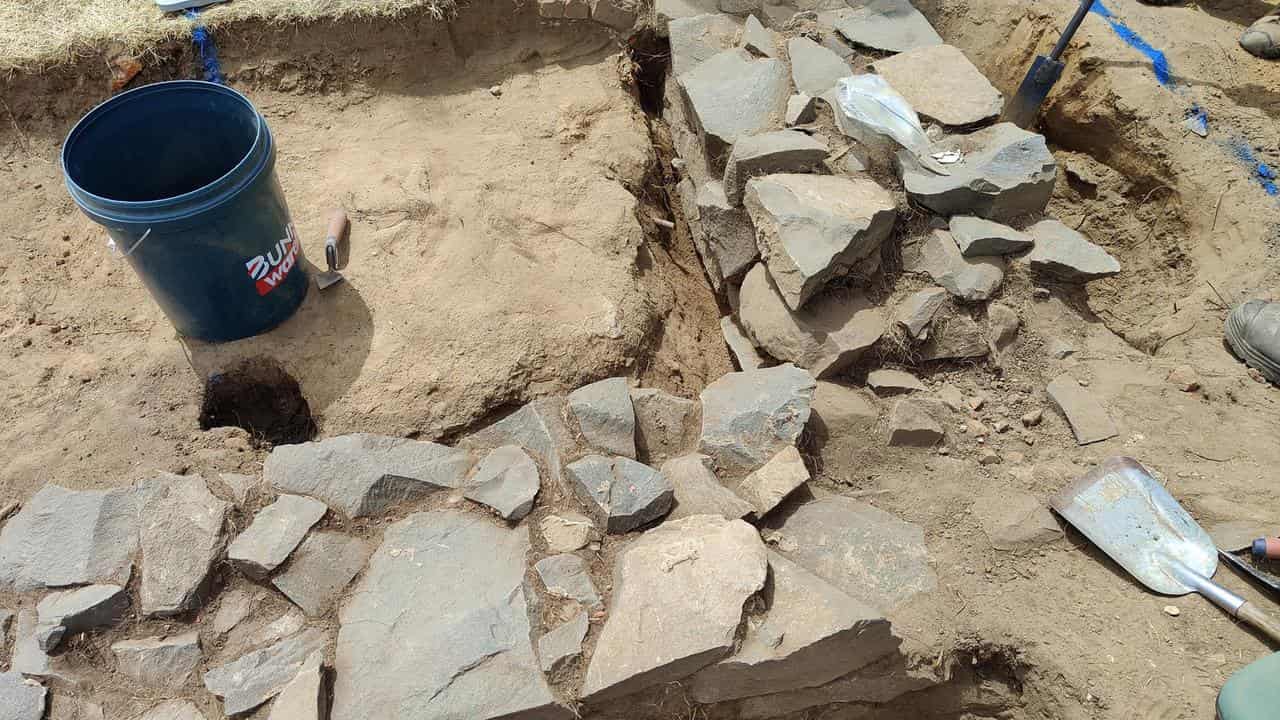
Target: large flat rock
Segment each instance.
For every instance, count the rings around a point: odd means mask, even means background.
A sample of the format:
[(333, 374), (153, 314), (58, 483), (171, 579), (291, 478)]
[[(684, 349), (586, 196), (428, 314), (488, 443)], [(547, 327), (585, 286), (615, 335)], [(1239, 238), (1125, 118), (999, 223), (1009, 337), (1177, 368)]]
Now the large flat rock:
[(984, 357), (990, 353), (990, 345), (983, 328), (968, 315), (962, 312), (949, 310), (940, 313), (934, 320), (929, 337), (918, 351), (918, 357), (925, 361)]
[(948, 126), (959, 127), (979, 124), (996, 118), (1004, 108), (1001, 94), (959, 49), (950, 45), (931, 45), (912, 49), (874, 62), (873, 69), (907, 100), (921, 117), (931, 119)]
[(317, 498), (350, 518), (376, 514), (401, 502), (421, 497), (438, 490), (458, 488), (473, 462), (468, 452), (433, 443), (362, 433), (357, 433), (319, 441), (275, 447), (264, 464), (264, 479), (279, 491)]
[(942, 176), (922, 167), (909, 151), (900, 151), (897, 157), (907, 194), (919, 204), (941, 215), (970, 214), (993, 220), (1012, 220), (1026, 215), (1043, 213), (1053, 190), (1056, 174), (1056, 163), (1042, 136), (1021, 129), (1009, 123), (1001, 123), (968, 135), (952, 136), (934, 143), (930, 152), (958, 151), (963, 155), (961, 161), (945, 166), (950, 175)]
[(514, 521), (522, 519), (531, 511), (541, 486), (539, 469), (533, 459), (519, 446), (511, 445), (497, 448), (489, 453), (479, 464), (464, 495), (468, 499), (487, 506), (504, 519)]
[(731, 656), (700, 671), (689, 682), (691, 698), (701, 703), (710, 703), (822, 685), (894, 652), (902, 641), (892, 634), (890, 624), (880, 613), (775, 552), (769, 552), (771, 591), (768, 595), (768, 608), (763, 617), (748, 621), (746, 633), (739, 649)]
[(703, 413), (700, 449), (720, 466), (729, 469), (748, 472), (762, 465), (787, 446), (793, 446), (808, 421), (816, 382), (808, 371), (786, 363), (778, 367), (726, 374), (706, 387), (701, 394)]
[(231, 505), (214, 497), (202, 478), (167, 475), (157, 483), (155, 492), (144, 506), (140, 521), (141, 579), (139, 590), (142, 613), (149, 616), (169, 616), (179, 614), (197, 607), (212, 565), (220, 557), (225, 541), (223, 525)]
[(840, 34), (856, 45), (884, 52), (896, 53), (943, 44), (943, 40), (925, 17), (907, 0), (856, 0), (857, 6), (847, 10), (839, 10), (832, 13), (831, 22)]
[(611, 454), (635, 459), (636, 455), (635, 438), (635, 415), (626, 378), (615, 377), (599, 381), (574, 390), (568, 397), (568, 403), (571, 414), (577, 419), (580, 430), (588, 445)]
[(1068, 374), (1062, 374), (1048, 384), (1046, 391), (1050, 398), (1060, 409), (1070, 425), (1078, 445), (1085, 445), (1111, 438), (1119, 434), (1116, 426), (1101, 403), (1073, 377)]
[(2, 672), (0, 676), (0, 718), (7, 720), (41, 720), (44, 716), (47, 697), (47, 690), (36, 681), (25, 679), (20, 672)]
[(759, 251), (754, 230), (747, 212), (737, 203), (730, 202), (726, 195), (724, 183), (720, 180), (707, 180), (698, 186), (694, 200), (700, 232), (693, 230), (695, 245), (714, 286), (718, 289), (726, 282), (737, 278), (759, 258)]
[(524, 580), (530, 543), (527, 527), (506, 528), (491, 518), (450, 510), (414, 514), (389, 526), (359, 585), (340, 613), (332, 720), (468, 719), (555, 720), (572, 718), (574, 714), (557, 703), (544, 678), (532, 645)]
[(310, 617), (321, 616), (330, 608), (337, 597), (365, 565), (373, 549), (367, 541), (337, 532), (316, 532), (309, 535), (296, 550), (287, 568), (272, 579), (272, 584)]
[(563, 416), (564, 399), (559, 397), (547, 397), (532, 401), (504, 418), (460, 441), (462, 447), (492, 450), (505, 445), (516, 445), (524, 448), (534, 455), (548, 471), (553, 482), (560, 483), (563, 478), (563, 456), (576, 444)]
[(928, 273), (935, 282), (957, 298), (969, 302), (989, 299), (999, 288), (1004, 278), (1005, 263), (1000, 257), (965, 257), (951, 234), (943, 230), (935, 230), (925, 238), (903, 251), (905, 270)]
[(750, 180), (747, 185), (745, 205), (754, 223), (761, 254), (787, 305), (797, 310), (833, 278), (847, 273), (859, 261), (877, 252), (891, 231), (896, 217), (896, 204), (888, 192), (871, 179), (805, 174), (776, 174)]
[(126, 677), (149, 687), (175, 690), (184, 687), (197, 670), (203, 658), (197, 632), (192, 631), (183, 634), (166, 637), (154, 637), (116, 642), (111, 645), (111, 650), (116, 659), (116, 670)]
[(594, 518), (608, 533), (626, 533), (662, 517), (670, 510), (673, 499), (673, 490), (669, 481), (658, 471), (628, 458), (591, 455), (574, 462), (566, 467), (573, 491)]
[(65, 636), (114, 625), (124, 618), (130, 603), (129, 595), (123, 586), (100, 584), (52, 593), (44, 597), (37, 605), (38, 623), (36, 634), (41, 651), (50, 652), (57, 647)]
[(668, 27), (671, 52), (671, 68), (673, 78), (688, 72), (716, 54), (735, 47), (742, 25), (738, 19), (722, 14), (713, 12), (674, 19)]
[(1121, 269), (1119, 262), (1102, 248), (1077, 231), (1056, 220), (1047, 219), (1034, 224), (1028, 231), (1035, 239), (1035, 247), (1019, 260), (1028, 263), (1033, 271), (1077, 282), (1083, 282), (1117, 274)]
[(747, 502), (721, 483), (711, 468), (710, 458), (699, 453), (670, 459), (662, 465), (661, 472), (672, 484), (674, 491), (674, 505), (668, 516), (668, 521), (696, 515), (716, 515), (730, 519), (741, 519), (753, 512), (753, 507)]
[(991, 256), (1016, 254), (1032, 248), (1034, 241), (1031, 236), (1002, 224), (970, 216), (955, 216), (950, 219), (949, 229), (953, 238), (966, 258), (980, 256)]
[(296, 676), (306, 660), (318, 651), (323, 651), (328, 643), (325, 633), (317, 628), (308, 628), (269, 647), (249, 653), (227, 664), (211, 669), (204, 674), (203, 681), (207, 691), (223, 699), (224, 715), (231, 716), (248, 712), (274, 697)]
[(271, 573), (285, 561), (310, 530), (325, 514), (327, 509), (324, 503), (309, 498), (296, 495), (281, 495), (276, 501), (256, 514), (253, 521), (228, 547), (227, 555), (230, 562), (247, 575), (256, 578), (262, 578)]
[(703, 515), (665, 523), (634, 540), (619, 554), (615, 565), (612, 607), (587, 669), (581, 693), (584, 702), (591, 703), (624, 696), (658, 684), (679, 680), (724, 657), (733, 649), (745, 602), (765, 585), (767, 561), (766, 550), (755, 529), (743, 521)]
[(826, 143), (803, 132), (792, 130), (777, 130), (743, 137), (735, 144), (726, 164), (723, 185), (727, 201), (734, 206), (741, 205), (747, 181), (754, 177), (779, 173), (800, 173), (813, 172), (821, 167), (829, 151)]
[(804, 36), (791, 38), (786, 45), (791, 65), (792, 78), (796, 89), (800, 92), (812, 97), (819, 97), (835, 86), (838, 80), (852, 74), (852, 70), (847, 61), (831, 50)]
[(754, 58), (747, 50), (736, 48), (718, 53), (677, 77), (688, 108), (688, 116), (699, 135), (709, 164), (716, 168), (722, 166), (732, 147), (741, 137), (758, 133), (781, 125), (790, 88), (789, 75), (786, 64), (774, 58)]

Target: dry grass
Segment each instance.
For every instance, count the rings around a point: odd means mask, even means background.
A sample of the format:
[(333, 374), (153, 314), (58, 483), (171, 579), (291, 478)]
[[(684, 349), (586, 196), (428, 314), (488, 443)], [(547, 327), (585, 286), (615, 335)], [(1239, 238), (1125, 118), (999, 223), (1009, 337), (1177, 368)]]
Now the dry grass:
[[(190, 34), (191, 23), (180, 13), (162, 14), (152, 0), (0, 0), (0, 72), (30, 71), (55, 64), (71, 62), (79, 57), (115, 47), (125, 51), (137, 51), (154, 44)], [(252, 21), (273, 24), (287, 24), (325, 19), (345, 19), (398, 16), (411, 12), (424, 12), (442, 20), (451, 15), (457, 7), (457, 0), (234, 0), (201, 10), (201, 21), (212, 27), (229, 23)]]

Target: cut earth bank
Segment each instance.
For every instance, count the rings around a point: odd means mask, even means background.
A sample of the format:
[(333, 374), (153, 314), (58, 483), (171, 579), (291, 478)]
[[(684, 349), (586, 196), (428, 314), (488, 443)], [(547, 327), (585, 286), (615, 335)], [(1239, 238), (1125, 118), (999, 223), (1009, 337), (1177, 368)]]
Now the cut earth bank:
[[(1120, 132), (1055, 153), (1049, 214), (1084, 232), (1121, 262), (1120, 275), (1087, 284), (1010, 262), (994, 282), (988, 269), (972, 272), (905, 202), (892, 166), (870, 162), (870, 177), (892, 193), (898, 219), (867, 282), (816, 273), (824, 298), (891, 324), (906, 300), (935, 281), (943, 290), (927, 335), (804, 332), (773, 287), (768, 241), (753, 284), (804, 366), (835, 379), (750, 416), (803, 449), (804, 470), (764, 433), (733, 453), (705, 437), (706, 407), (639, 391), (606, 393), (587, 404), (547, 399), (472, 435), (528, 398), (558, 396), (588, 380), (620, 373), (689, 398), (731, 368), (679, 199), (664, 206), (658, 181), (695, 176), (697, 157), (681, 139), (681, 97), (665, 109), (682, 162), (656, 167), (643, 117), (618, 81), (631, 73), (601, 29), (586, 23), (540, 24), (530, 8), (510, 16), (474, 7), (438, 45), (406, 46), (434, 26), (361, 26), (356, 62), (321, 32), (288, 39), (239, 27), (223, 44), (229, 72), (284, 132), (282, 172), (298, 223), (318, 226), (337, 182), (360, 231), (382, 240), (353, 248), (350, 292), (334, 301), (313, 297), (301, 316), (271, 335), (233, 348), (188, 347), (197, 375), (131, 275), (112, 261), (61, 193), (52, 159), (64, 128), (98, 96), (75, 87), (83, 67), (27, 77), (4, 147), (20, 191), (2, 201), (22, 240), (5, 249), (4, 291), (16, 376), (5, 499), (28, 501), (4, 533), (21, 539), (45, 503), (101, 518), (124, 538), (109, 563), (96, 554), (77, 578), (38, 579), (49, 586), (122, 583), (134, 531), (141, 551), (123, 625), (91, 634), (75, 613), (39, 623), (42, 592), (28, 585), (3, 599), (18, 611), (9, 663), (49, 683), (54, 717), (95, 704), (128, 718), (164, 701), (194, 702), (208, 718), (291, 688), (255, 712), (262, 718), (311, 689), (313, 651), (335, 670), (335, 713), (345, 714), (366, 694), (394, 703), (395, 664), (369, 661), (405, 642), (432, 649), (439, 633), (468, 639), (477, 622), (504, 630), (504, 642), (452, 643), (424, 681), (425, 716), (497, 717), (520, 705), (556, 717), (556, 703), (588, 695), (587, 715), (627, 717), (1128, 717), (1207, 717), (1222, 679), (1266, 648), (1201, 602), (1184, 601), (1176, 618), (1043, 514), (1044, 497), (1109, 453), (1131, 453), (1159, 472), (1202, 521), (1275, 521), (1278, 498), (1263, 474), (1275, 461), (1273, 391), (1252, 381), (1221, 349), (1219, 298), (1273, 285), (1269, 262), (1227, 284), (1204, 255), (1253, 251), (1270, 258), (1255, 199), (1241, 188), (1215, 220), (1243, 243), (1220, 248), (1182, 167), (1136, 172), (1149, 147)], [(438, 320), (440, 310), (482, 301), (465, 293), (521, 263), (485, 265), (510, 252), (589, 252), (593, 283), (618, 237), (634, 237), (617, 276), (649, 278), (668, 298), (651, 306), (617, 292), (655, 314), (623, 314), (616, 346), (582, 314), (529, 313), (605, 354), (572, 354), (529, 363), (533, 386), (510, 369), (538, 352), (500, 342), (459, 347), (459, 327)], [(235, 431), (198, 432), (201, 375), (259, 355), (274, 356), (298, 382), (327, 437), (360, 430), (447, 440), (467, 453), (368, 439), (344, 441), (365, 454), (417, 451), (402, 461), (343, 462), (339, 495), (316, 469), (301, 482), (260, 467), (268, 453)], [(182, 561), (188, 583), (212, 562), (214, 594), (178, 592), (179, 620), (149, 619), (148, 566), (160, 558), (137, 528), (136, 508), (162, 502), (229, 514), (229, 527), (207, 532), (208, 555)], [(508, 517), (527, 503), (525, 494), (501, 503), (477, 486), (493, 445), (524, 445), (542, 487), (532, 514), (510, 530), (463, 496), (480, 497)], [(589, 168), (635, 192), (619, 227), (561, 198), (542, 172), (506, 186), (504, 178), (548, 154), (568, 178)], [(1101, 405), (1115, 430), (1083, 449), (1046, 388), (1063, 375)], [(175, 678), (130, 679), (131, 643), (177, 645), (193, 669)], [(289, 582), (320, 571), (308, 545), (355, 567), (320, 606)], [(767, 18), (779, 57), (794, 63), (799, 32), (821, 42), (843, 37), (804, 15), (797, 26)], [(1007, 93), (1010, 82), (964, 40), (979, 36), (955, 14), (921, 7)], [(998, 352), (984, 361), (921, 359), (951, 329)], [(1132, 67), (1124, 46), (1087, 33), (1097, 85)], [(456, 593), (432, 593), (432, 623), (372, 599), (405, 600), (405, 585), (439, 587), (446, 576)], [(618, 459), (581, 465), (586, 483), (567, 467), (599, 453), (626, 456), (625, 407), (636, 413), (635, 451), (659, 476)], [(143, 484), (96, 500), (30, 497), (48, 479), (73, 489)], [(258, 511), (292, 518), (292, 539), (250, 543)], [(518, 204), (545, 188), (540, 206), (581, 213), (582, 235)], [(652, 427), (688, 429), (665, 449), (644, 431), (645, 402), (670, 409)], [(514, 312), (503, 293), (548, 283), (541, 275), (484, 295), (487, 319)], [(241, 657), (276, 671), (247, 689), (226, 682)], [(812, 127), (834, 156), (847, 142), (821, 103)], [(1169, 314), (1123, 302), (1135, 278), (1175, 310)], [(765, 516), (758, 536), (737, 523), (687, 517), (690, 505), (730, 516)], [(191, 76), (189, 58), (180, 52), (145, 70), (150, 79)], [(228, 508), (158, 471), (201, 472)], [(527, 462), (499, 464), (499, 488), (530, 488)], [(696, 703), (733, 694), (735, 672), (770, 695), (703, 706)], [(565, 112), (585, 91), (578, 73), (605, 88), (595, 112)], [(665, 459), (698, 449), (715, 458), (719, 477)], [(651, 572), (667, 583), (694, 582), (693, 606), (672, 605)], [(453, 63), (414, 66), (387, 56), (430, 48)], [(1192, 364), (1201, 388), (1188, 394), (1164, 378), (1180, 365)], [(1133, 336), (1111, 316), (1126, 314), (1140, 330), (1177, 319), (1188, 325)], [(653, 489), (654, 493), (600, 502), (601, 486)], [(821, 625), (794, 591), (840, 610)], [(404, 147), (436, 147), (416, 177)], [(658, 626), (660, 646), (613, 648)], [(1056, 14), (1006, 11), (1008, 19), (1050, 25)], [(769, 187), (758, 180), (749, 206), (763, 219)], [(529, 122), (545, 109), (543, 136), (500, 124)], [(1067, 113), (1060, 98), (1049, 110), (1050, 141)], [(882, 57), (863, 48), (847, 62), (858, 71)], [(43, 639), (57, 658), (46, 668), (31, 648)], [(772, 514), (758, 505), (804, 483)], [(911, 370), (923, 383), (877, 375), (875, 369)], [(722, 52), (739, 44), (738, 15), (723, 40)], [(478, 126), (506, 131), (468, 145)], [(456, 552), (439, 552), (441, 532), (457, 539)], [(843, 162), (829, 177), (864, 178)], [(332, 511), (286, 497), (295, 493), (324, 501)], [(508, 700), (475, 688), (514, 687)], [(450, 242), (479, 226), (483, 241)], [(320, 526), (287, 558), (320, 511)], [(455, 67), (468, 81), (444, 79), (440, 67)], [(33, 565), (6, 554), (6, 572)], [(493, 318), (477, 335), (506, 328)]]

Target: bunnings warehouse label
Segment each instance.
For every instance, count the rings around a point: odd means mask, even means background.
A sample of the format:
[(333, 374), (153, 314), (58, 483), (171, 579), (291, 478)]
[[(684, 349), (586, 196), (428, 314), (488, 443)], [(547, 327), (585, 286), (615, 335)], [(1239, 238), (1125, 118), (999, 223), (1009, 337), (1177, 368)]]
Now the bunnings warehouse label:
[(299, 251), (299, 244), (296, 231), (291, 222), (286, 227), (287, 237), (279, 240), (274, 248), (265, 255), (258, 255), (245, 263), (248, 274), (255, 283), (259, 296), (265, 296), (282, 283), (296, 264)]

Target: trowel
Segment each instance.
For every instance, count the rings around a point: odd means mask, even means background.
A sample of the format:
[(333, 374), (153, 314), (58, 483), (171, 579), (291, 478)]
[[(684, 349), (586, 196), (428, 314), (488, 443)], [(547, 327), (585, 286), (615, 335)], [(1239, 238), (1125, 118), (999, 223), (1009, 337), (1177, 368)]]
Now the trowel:
[(327, 270), (316, 275), (316, 282), (319, 289), (324, 290), (343, 281), (344, 277), (337, 271), (337, 244), (346, 232), (348, 225), (347, 216), (343, 210), (337, 209), (331, 214), (327, 230), (324, 251), (327, 266)]
[(1045, 99), (1062, 74), (1065, 64), (1060, 59), (1073, 36), (1094, 4), (1094, 0), (1082, 0), (1078, 9), (1064, 30), (1062, 35), (1049, 56), (1037, 56), (1032, 66), (1016, 93), (1006, 106), (1002, 117), (1003, 121), (1012, 123), (1023, 129), (1028, 129), (1034, 122), (1039, 110)]

